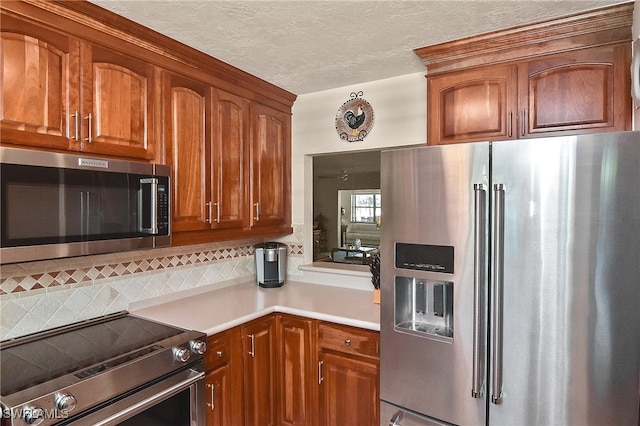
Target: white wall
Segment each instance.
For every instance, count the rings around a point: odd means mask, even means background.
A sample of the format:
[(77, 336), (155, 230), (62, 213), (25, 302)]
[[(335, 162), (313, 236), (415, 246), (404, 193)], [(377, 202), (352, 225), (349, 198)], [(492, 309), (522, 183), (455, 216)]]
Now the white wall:
[[(426, 144), (426, 86), (425, 73), (418, 73), (298, 96), (293, 106), (292, 127), (292, 224), (297, 225), (304, 225), (304, 256), (306, 264), (312, 261), (312, 240), (311, 229), (313, 225), (312, 190), (312, 168), (311, 155), (359, 150), (367, 150), (398, 146)], [(362, 98), (369, 102), (374, 112), (374, 124), (372, 130), (363, 141), (350, 143), (340, 139), (335, 128), (335, 115), (343, 103), (350, 99), (350, 93), (363, 91)]]

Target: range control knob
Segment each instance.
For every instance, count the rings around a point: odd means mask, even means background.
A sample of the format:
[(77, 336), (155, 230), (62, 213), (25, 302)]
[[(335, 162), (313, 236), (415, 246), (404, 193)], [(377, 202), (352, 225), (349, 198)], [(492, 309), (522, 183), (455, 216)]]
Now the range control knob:
[(44, 421), (45, 417), (45, 413), (43, 409), (39, 407), (25, 407), (23, 411), (23, 418), (24, 422), (30, 425), (38, 425)]
[(59, 410), (68, 412), (72, 410), (76, 407), (77, 401), (73, 395), (69, 394), (57, 394), (55, 398), (55, 404), (57, 409)]
[(190, 342), (192, 351), (197, 354), (201, 355), (205, 353), (207, 348), (206, 342), (198, 340)]
[(189, 349), (182, 347), (177, 347), (173, 349), (174, 355), (176, 360), (183, 362), (183, 363), (188, 361), (189, 360), (191, 355), (191, 351)]

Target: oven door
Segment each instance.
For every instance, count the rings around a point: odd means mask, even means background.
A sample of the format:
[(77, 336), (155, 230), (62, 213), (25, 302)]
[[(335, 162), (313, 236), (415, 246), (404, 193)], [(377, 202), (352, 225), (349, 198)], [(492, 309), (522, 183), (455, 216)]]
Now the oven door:
[(204, 424), (205, 419), (204, 378), (203, 364), (201, 363), (196, 367), (190, 368), (165, 378), (127, 396), (110, 401), (86, 415), (81, 414), (61, 424), (77, 426), (109, 426), (113, 425), (130, 426), (136, 425), (173, 426), (196, 426)]

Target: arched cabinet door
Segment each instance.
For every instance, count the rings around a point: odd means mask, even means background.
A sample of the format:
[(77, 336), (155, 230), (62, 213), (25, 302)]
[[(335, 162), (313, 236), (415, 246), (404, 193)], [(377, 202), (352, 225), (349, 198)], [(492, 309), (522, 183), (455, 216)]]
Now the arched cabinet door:
[(428, 77), (428, 144), (432, 145), (515, 138), (517, 98), (516, 67), (512, 66), (493, 66)]
[(153, 104), (154, 68), (150, 64), (86, 43), (81, 43), (82, 124), (83, 136), (80, 141), (82, 151), (100, 154), (105, 154), (144, 159), (153, 159), (153, 130), (151, 126), (153, 119)]
[(252, 104), (252, 111), (251, 176), (251, 224), (252, 228), (267, 226), (290, 226), (290, 172), (291, 154), (290, 125), (291, 119), (290, 115), (259, 104)]
[(518, 65), (520, 103), (519, 117), (521, 124), (518, 137), (543, 136), (554, 134), (629, 130), (631, 125), (630, 76), (629, 72), (630, 52), (627, 46), (615, 45), (591, 48), (564, 54), (557, 54)]
[(75, 119), (78, 109), (79, 81), (77, 72), (79, 47), (77, 40), (32, 23), (3, 14), (0, 36), (0, 130), (3, 143), (58, 149), (69, 149), (75, 138), (79, 137), (75, 132)]

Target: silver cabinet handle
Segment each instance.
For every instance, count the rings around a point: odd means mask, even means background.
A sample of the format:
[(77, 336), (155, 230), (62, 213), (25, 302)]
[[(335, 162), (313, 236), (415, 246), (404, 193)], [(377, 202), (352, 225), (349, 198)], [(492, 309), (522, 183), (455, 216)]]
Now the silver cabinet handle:
[(250, 334), (249, 336), (250, 342), (250, 350), (248, 353), (251, 357), (255, 357), (255, 339), (254, 334)]
[(90, 112), (86, 118), (88, 121), (88, 136), (85, 140), (89, 143), (91, 143), (93, 142), (92, 137), (92, 115)]
[(318, 384), (321, 385), (323, 381), (322, 368), (324, 361), (319, 361), (318, 364)]
[(505, 184), (494, 184), (494, 207), (493, 240), (492, 293), (492, 307), (493, 311), (492, 330), (492, 387), (491, 402), (499, 405), (502, 401), (502, 383), (503, 385), (502, 368), (503, 330), (503, 302), (504, 254), (504, 208), (505, 188)]
[(215, 202), (214, 204), (216, 208), (216, 223), (220, 223), (220, 204), (219, 202)]
[(508, 136), (511, 137), (512, 137), (513, 133), (513, 113), (511, 110), (508, 115)]
[(79, 113), (77, 110), (71, 115), (74, 119), (74, 133), (73, 140), (78, 141), (79, 139), (79, 133), (80, 121), (79, 123), (80, 117)]
[(213, 411), (215, 407), (215, 388), (214, 384), (207, 384), (207, 386), (210, 390), (210, 403), (205, 404)]
[(396, 412), (394, 415), (390, 420), (388, 424), (388, 426), (401, 426), (400, 421), (402, 420), (403, 414), (401, 411)]
[(206, 202), (205, 204), (207, 215), (205, 219), (206, 224), (207, 223), (211, 223), (212, 213), (212, 209), (211, 202)]
[(260, 212), (259, 209), (259, 203), (257, 202), (254, 204), (255, 208), (255, 215), (254, 220), (259, 221)]
[(486, 273), (485, 258), (486, 260), (486, 240), (485, 236), (486, 220), (485, 214), (486, 210), (486, 186), (483, 184), (474, 184), (474, 296), (473, 319), (473, 353), (472, 376), (472, 391), (471, 393), (473, 398), (481, 398), (483, 393), (484, 365), (484, 354), (485, 350), (484, 339), (484, 310), (483, 308), (485, 299)]
[(523, 110), (522, 113), (522, 121), (521, 126), (522, 124), (521, 132), (521, 136), (525, 136), (526, 124), (526, 110)]

